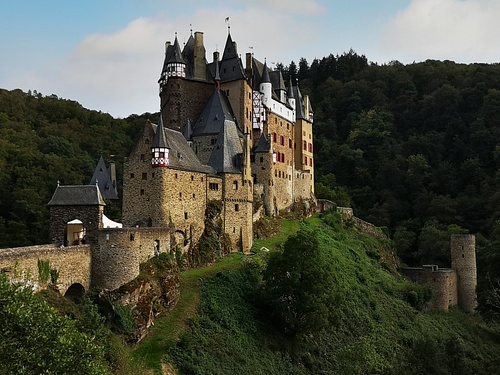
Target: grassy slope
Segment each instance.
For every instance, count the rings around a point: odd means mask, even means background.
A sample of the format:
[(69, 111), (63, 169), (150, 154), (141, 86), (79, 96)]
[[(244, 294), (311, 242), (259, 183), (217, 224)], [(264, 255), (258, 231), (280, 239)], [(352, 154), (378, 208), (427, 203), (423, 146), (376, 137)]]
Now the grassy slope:
[[(224, 266), (225, 259), (217, 269), (191, 270), (201, 276), (193, 276), (196, 280), (209, 274), (215, 275), (203, 283), (202, 294), (197, 314), (190, 318), (196, 310), (201, 283), (184, 281), (183, 292), (196, 294), (182, 311), (182, 301), (172, 315), (179, 315), (162, 328), (157, 324), (150, 341), (159, 343), (155, 350), (147, 349), (147, 340), (135, 354), (141, 358), (154, 351), (155, 367), (159, 370), (158, 359), (167, 351), (167, 360), (173, 362), (182, 373), (207, 374), (409, 374), (498, 374), (500, 349), (499, 336), (476, 317), (455, 310), (449, 313), (421, 313), (406, 302), (409, 293), (420, 289), (403, 281), (399, 275), (377, 261), (380, 249), (387, 249), (387, 244), (356, 232), (342, 229), (336, 216), (328, 216), (326, 225), (318, 218), (307, 220), (303, 225), (314, 226), (319, 237), (322, 249), (335, 267), (336, 283), (342, 299), (334, 308), (338, 319), (336, 325), (309, 339), (301, 352), (291, 354), (290, 340), (276, 331), (259, 302), (260, 271), (263, 265), (262, 256), (244, 257), (245, 268), (233, 267), (240, 261), (235, 257), (231, 267)], [(257, 243), (256, 248), (263, 246), (274, 248), (287, 237), (285, 233), (281, 238)], [(297, 231), (298, 224), (286, 223), (287, 234)], [(224, 268), (233, 269), (220, 272)]]

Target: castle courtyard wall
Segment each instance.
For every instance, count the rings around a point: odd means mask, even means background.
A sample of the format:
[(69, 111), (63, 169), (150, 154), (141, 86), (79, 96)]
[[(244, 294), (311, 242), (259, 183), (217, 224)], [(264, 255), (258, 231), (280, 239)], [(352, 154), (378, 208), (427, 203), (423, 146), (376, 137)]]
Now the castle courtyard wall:
[(91, 275), (91, 253), (90, 246), (86, 245), (62, 247), (54, 245), (41, 245), (35, 246), (23, 247), (0, 249), (0, 270), (5, 271), (11, 280), (24, 281), (30, 281), (37, 290), (40, 286), (39, 280), (38, 259), (48, 261), (51, 267), (59, 271), (59, 276), (57, 282), (57, 286), (60, 292), (64, 295), (69, 287), (76, 283), (81, 284), (85, 290), (89, 290)]
[(103, 229), (99, 231), (99, 245), (92, 251), (92, 285), (101, 288), (113, 290), (126, 283), (132, 280), (139, 275), (139, 265), (145, 262), (157, 254), (171, 251), (173, 238), (173, 229), (155, 227), (149, 228), (139, 227), (137, 228)]

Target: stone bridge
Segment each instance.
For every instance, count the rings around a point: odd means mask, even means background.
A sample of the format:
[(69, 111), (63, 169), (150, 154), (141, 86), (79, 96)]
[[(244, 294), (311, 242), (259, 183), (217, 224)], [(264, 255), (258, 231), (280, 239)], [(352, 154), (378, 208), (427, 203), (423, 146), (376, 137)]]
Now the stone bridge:
[(89, 245), (85, 245), (62, 247), (58, 247), (54, 245), (41, 245), (39, 246), (20, 247), (12, 248), (0, 249), (0, 271), (7, 273), (9, 278), (13, 281), (19, 281), (31, 284), (35, 290), (43, 289), (44, 285), (40, 285), (39, 279), (38, 260), (48, 261), (51, 268), (59, 271), (59, 276), (56, 284), (61, 294), (72, 297), (76, 297), (80, 296), (89, 289), (91, 276), (91, 249)]

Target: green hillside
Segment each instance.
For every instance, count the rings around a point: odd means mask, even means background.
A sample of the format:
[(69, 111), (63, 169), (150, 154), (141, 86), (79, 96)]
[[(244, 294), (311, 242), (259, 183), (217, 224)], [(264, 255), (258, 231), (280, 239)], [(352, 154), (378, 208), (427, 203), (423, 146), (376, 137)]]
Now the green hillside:
[[(312, 285), (301, 284), (314, 294), (320, 284), (331, 283), (334, 302), (328, 305), (329, 323), (297, 334), (287, 329), (269, 301), (264, 278), (269, 253), (263, 252), (243, 258), (241, 268), (221, 271), (203, 283), (200, 303), (197, 313), (190, 319), (188, 328), (178, 341), (169, 341), (165, 361), (174, 364), (181, 374), (437, 374), (496, 374), (500, 366), (500, 332), (496, 326), (489, 326), (477, 315), (467, 315), (456, 309), (448, 313), (425, 313), (418, 309), (426, 298), (426, 290), (403, 280), (390, 264), (381, 261), (390, 253), (390, 243), (360, 233), (353, 229), (343, 229), (338, 214), (328, 214), (301, 222), (298, 238), (302, 240), (303, 233), (313, 233), (318, 245), (317, 254), (310, 254), (310, 259), (317, 259), (316, 265), (331, 271), (331, 280), (319, 279)], [(301, 265), (289, 263), (291, 273)], [(293, 241), (284, 243), (285, 250)]]

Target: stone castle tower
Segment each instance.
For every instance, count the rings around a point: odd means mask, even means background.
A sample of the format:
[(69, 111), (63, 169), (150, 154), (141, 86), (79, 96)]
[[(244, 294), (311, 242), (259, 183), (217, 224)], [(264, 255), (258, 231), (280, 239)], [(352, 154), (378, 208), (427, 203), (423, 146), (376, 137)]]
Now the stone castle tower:
[(421, 267), (410, 267), (401, 269), (402, 273), (408, 277), (413, 281), (426, 286), (432, 290), (432, 297), (428, 304), (427, 308), (431, 310), (439, 310), (448, 311), (449, 307), (457, 305), (464, 311), (473, 313), (477, 306), (477, 299), (476, 288), (477, 284), (476, 261), (475, 236), (471, 234), (456, 234), (451, 236), (450, 246), (451, 248), (451, 268), (440, 268), (436, 265), (424, 265)]
[(477, 283), (476, 260), (475, 236), (470, 234), (464, 234), (460, 235), (452, 235), (451, 240), (451, 268), (457, 273), (457, 294), (459, 307), (468, 312), (473, 312), (477, 306), (477, 300), (476, 291)]

